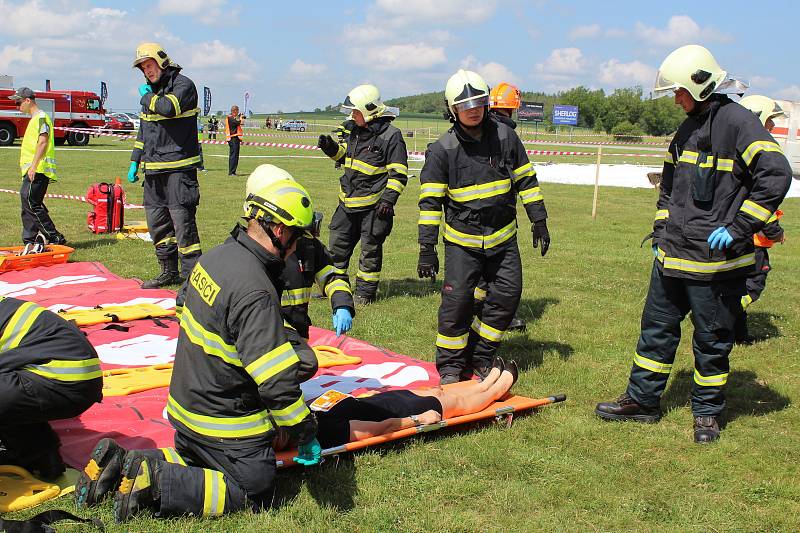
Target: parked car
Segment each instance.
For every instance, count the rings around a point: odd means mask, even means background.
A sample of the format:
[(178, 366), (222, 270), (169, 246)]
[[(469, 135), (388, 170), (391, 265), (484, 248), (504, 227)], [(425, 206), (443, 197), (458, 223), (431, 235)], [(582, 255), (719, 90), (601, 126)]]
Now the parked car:
[(308, 126), (307, 122), (303, 120), (285, 120), (282, 124), (280, 129), (284, 131), (296, 131), (305, 132)]
[(119, 112), (114, 114), (123, 117), (129, 121), (134, 124), (134, 129), (139, 129), (140, 125), (140, 119), (138, 115), (134, 113)]
[(134, 131), (134, 124), (126, 118), (118, 114), (105, 115), (105, 124), (99, 128), (103, 130), (120, 131)]

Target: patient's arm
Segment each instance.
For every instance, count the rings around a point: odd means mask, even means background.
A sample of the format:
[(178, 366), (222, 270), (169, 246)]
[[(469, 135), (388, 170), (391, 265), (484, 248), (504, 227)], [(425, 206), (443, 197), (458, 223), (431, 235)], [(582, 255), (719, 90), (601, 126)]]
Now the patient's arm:
[[(391, 418), (376, 422), (370, 421), (352, 420), (349, 422), (351, 442), (416, 426), (418, 424), (408, 416), (403, 418)], [(433, 410), (429, 410), (417, 416), (420, 425), (432, 424), (441, 420), (439, 413)]]

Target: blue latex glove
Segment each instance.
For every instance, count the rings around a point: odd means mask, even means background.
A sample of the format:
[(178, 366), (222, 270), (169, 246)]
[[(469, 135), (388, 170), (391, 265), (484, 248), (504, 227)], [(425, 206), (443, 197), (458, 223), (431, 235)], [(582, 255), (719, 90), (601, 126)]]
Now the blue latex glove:
[(732, 243), (734, 239), (725, 227), (719, 227), (710, 234), (707, 241), (711, 250), (718, 249), (723, 250), (729, 247)]
[(138, 163), (135, 161), (131, 161), (128, 173), (127, 178), (130, 183), (134, 183), (139, 180), (137, 174), (138, 168)]
[(144, 96), (145, 94), (153, 92), (152, 91), (152, 89), (149, 83), (143, 83), (138, 89), (140, 96)]
[(348, 332), (352, 327), (352, 322), (353, 318), (350, 310), (344, 307), (340, 307), (336, 309), (335, 308), (332, 320), (334, 328), (338, 337), (342, 334)]
[(298, 446), (298, 456), (293, 458), (293, 461), (304, 466), (310, 466), (319, 464), (321, 457), (321, 447), (317, 439), (315, 437), (311, 442)]
[(658, 249), (657, 245), (653, 245), (652, 248), (652, 250), (654, 258), (657, 258), (658, 256)]

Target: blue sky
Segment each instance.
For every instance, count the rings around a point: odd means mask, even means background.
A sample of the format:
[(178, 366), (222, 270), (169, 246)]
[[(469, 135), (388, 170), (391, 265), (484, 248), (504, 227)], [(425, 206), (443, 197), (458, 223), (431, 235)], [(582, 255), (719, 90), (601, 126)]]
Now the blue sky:
[(579, 85), (606, 89), (642, 85), (647, 93), (662, 59), (677, 46), (695, 42), (710, 48), (724, 69), (751, 82), (751, 92), (800, 101), (800, 57), (797, 37), (800, 8), (796, 2), (718, 2), (550, 1), (378, 0), (346, 2), (259, 2), (228, 0), (163, 0), (122, 2), (95, 0), (0, 0), (5, 22), (0, 30), (0, 74), (13, 74), (16, 86), (42, 88), (47, 77), (55, 88), (98, 90), (100, 80), (109, 82), (109, 107), (119, 110), (135, 110), (141, 74), (129, 67), (135, 47), (140, 41), (160, 41), (198, 87), (210, 86), (214, 96), (213, 111), (243, 104), (243, 93), (250, 92), (249, 109), (260, 112), (308, 110), (340, 102), (351, 87), (366, 82), (377, 84), (385, 98), (443, 89), (448, 77), (460, 67), (478, 71), (492, 84), (508, 80), (527, 90), (553, 92)]

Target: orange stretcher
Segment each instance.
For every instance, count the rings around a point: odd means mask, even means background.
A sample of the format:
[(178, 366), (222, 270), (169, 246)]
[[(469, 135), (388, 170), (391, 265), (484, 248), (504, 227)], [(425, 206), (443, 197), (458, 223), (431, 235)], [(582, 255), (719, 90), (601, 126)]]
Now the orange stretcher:
[(10, 271), (14, 271), (23, 270), (36, 267), (65, 263), (68, 261), (70, 254), (75, 251), (73, 248), (61, 245), (47, 245), (44, 252), (35, 254), (19, 255), (23, 250), (25, 246), (5, 247), (0, 247), (0, 273)]
[[(510, 395), (495, 402), (485, 409), (475, 413), (442, 420), (438, 423), (408, 428), (368, 438), (323, 450), (322, 457), (331, 456), (353, 451), (423, 433), (439, 430), (443, 428), (494, 418), (498, 420), (506, 419), (509, 425), (514, 413), (520, 412), (566, 400), (566, 395), (561, 394), (544, 398), (535, 399), (522, 396)], [(297, 449), (278, 451), (276, 455), (277, 468), (283, 468), (295, 465), (293, 458), (297, 456)], [(468, 381), (449, 385), (444, 387), (457, 387)]]

